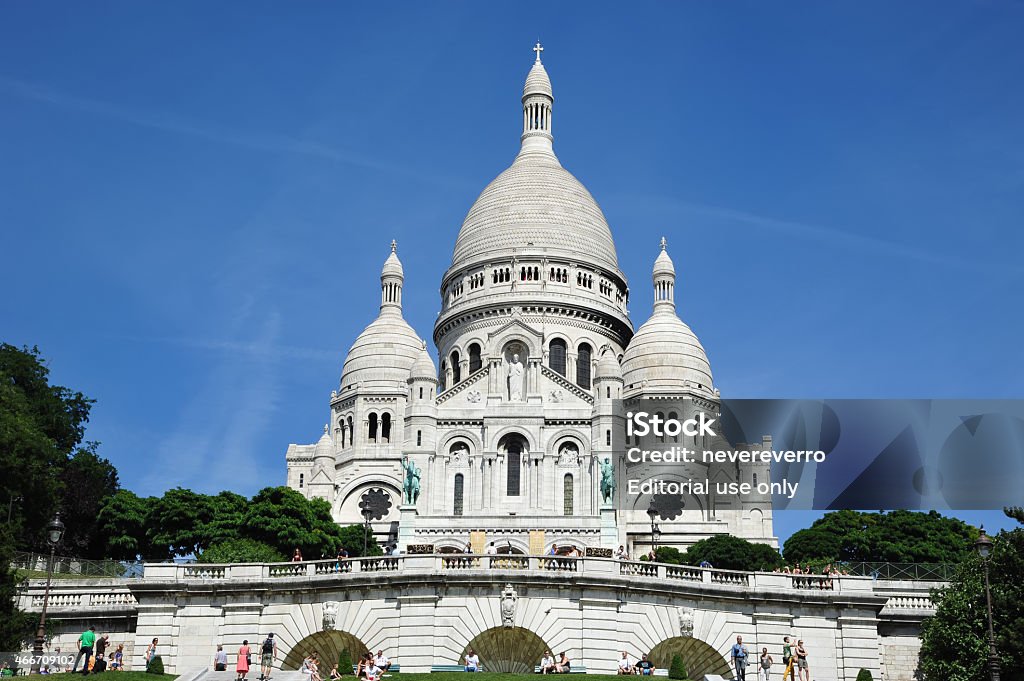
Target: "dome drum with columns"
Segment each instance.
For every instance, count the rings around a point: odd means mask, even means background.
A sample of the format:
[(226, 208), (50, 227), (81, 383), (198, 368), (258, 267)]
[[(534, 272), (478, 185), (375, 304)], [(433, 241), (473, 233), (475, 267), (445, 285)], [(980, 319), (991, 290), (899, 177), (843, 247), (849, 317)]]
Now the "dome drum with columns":
[[(345, 358), (339, 387), (331, 394), (329, 423), (317, 444), (288, 446), (288, 486), (331, 502), (334, 519), (341, 524), (363, 523), (359, 501), (384, 495), (390, 503), (370, 520), (381, 541), (432, 544), (439, 550), (461, 550), (470, 541), (479, 552), (491, 541), (515, 552), (546, 552), (553, 543), (590, 547), (628, 545), (631, 551), (645, 550), (651, 536), (646, 508), (614, 509), (600, 497), (600, 461), (623, 454), (613, 450), (613, 429), (622, 427), (614, 400), (681, 399), (693, 410), (717, 411), (719, 398), (703, 346), (675, 308), (675, 270), (664, 239), (653, 269), (654, 312), (635, 332), (627, 311), (628, 283), (618, 264), (612, 233), (598, 204), (578, 180), (562, 167), (553, 150), (553, 91), (538, 46), (523, 92), (521, 148), (512, 165), (487, 186), (467, 213), (441, 286), (442, 306), (432, 334), (439, 360), (436, 368), (424, 342), (402, 316), (402, 289), (405, 279), (395, 242), (382, 268), (380, 314), (356, 339)], [(692, 504), (668, 522), (661, 522), (661, 545), (684, 547), (710, 535), (726, 532), (774, 545), (769, 498), (716, 508)], [(403, 503), (404, 461), (418, 469), (420, 493), (415, 505)], [(735, 480), (751, 474), (735, 468), (703, 472)]]

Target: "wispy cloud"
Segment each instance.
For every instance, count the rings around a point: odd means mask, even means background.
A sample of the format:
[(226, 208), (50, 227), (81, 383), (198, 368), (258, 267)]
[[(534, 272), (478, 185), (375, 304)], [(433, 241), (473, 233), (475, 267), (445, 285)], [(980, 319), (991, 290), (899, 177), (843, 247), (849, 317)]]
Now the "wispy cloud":
[(81, 97), (58, 91), (41, 84), (27, 82), (0, 75), (0, 92), (12, 96), (116, 120), (136, 126), (203, 139), (220, 144), (273, 153), (308, 156), (396, 175), (406, 176), (429, 184), (445, 186), (465, 186), (467, 181), (431, 173), (420, 172), (407, 166), (384, 161), (377, 157), (290, 136), (261, 132), (248, 132), (197, 121), (166, 112), (137, 110), (108, 102)]
[(772, 231), (838, 248), (851, 248), (870, 254), (909, 260), (965, 271), (990, 274), (997, 272), (1013, 275), (1024, 273), (1024, 268), (974, 260), (960, 255), (954, 256), (931, 252), (926, 249), (832, 227), (765, 216), (729, 208), (688, 202), (664, 196), (634, 196), (628, 198), (648, 205), (690, 216), (697, 215), (743, 226)]
[(336, 362), (344, 358), (338, 350), (332, 350), (275, 344), (263, 341), (242, 341), (223, 339), (177, 337), (155, 337), (119, 336), (120, 339), (144, 343), (159, 343), (200, 350), (243, 356), (251, 360), (269, 361), (304, 360)]

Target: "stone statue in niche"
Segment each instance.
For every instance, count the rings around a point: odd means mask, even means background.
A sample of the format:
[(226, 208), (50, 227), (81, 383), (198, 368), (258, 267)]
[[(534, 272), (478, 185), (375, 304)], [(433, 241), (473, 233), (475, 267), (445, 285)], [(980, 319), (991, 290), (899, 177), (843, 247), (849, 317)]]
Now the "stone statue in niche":
[(339, 606), (339, 602), (335, 601), (326, 601), (323, 605), (322, 627), (323, 631), (331, 631), (335, 629)]
[(557, 464), (562, 466), (579, 464), (579, 448), (573, 443), (565, 443), (559, 448)]
[(518, 597), (517, 593), (511, 584), (506, 584), (504, 589), (501, 594), (501, 606), (502, 626), (508, 628), (514, 627), (515, 614)]
[(519, 354), (512, 354), (512, 359), (508, 364), (507, 375), (509, 394), (509, 400), (515, 402), (522, 401), (524, 366), (519, 360)]
[(694, 614), (692, 608), (680, 607), (678, 610), (680, 636), (689, 638), (693, 636), (694, 622)]

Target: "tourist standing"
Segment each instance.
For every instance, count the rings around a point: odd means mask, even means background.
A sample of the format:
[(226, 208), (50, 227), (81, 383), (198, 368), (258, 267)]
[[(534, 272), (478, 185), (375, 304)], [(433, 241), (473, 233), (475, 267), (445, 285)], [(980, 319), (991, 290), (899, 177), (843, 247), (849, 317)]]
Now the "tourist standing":
[(109, 640), (109, 635), (97, 635), (94, 648), (96, 657), (105, 656), (106, 650)]
[(248, 674), (251, 661), (251, 651), (246, 638), (238, 650), (236, 665), (237, 681), (243, 681)]
[(144, 656), (146, 670), (148, 670), (153, 660), (157, 654), (158, 638), (153, 638), (146, 651)]
[(293, 554), (291, 558), (291, 562), (303, 562), (303, 557), (300, 548), (296, 547)]
[(269, 679), (276, 657), (277, 645), (272, 631), (263, 642), (261, 648), (261, 668), (260, 681), (264, 681), (265, 679)]
[(790, 642), (790, 638), (787, 636), (782, 640), (784, 641), (783, 650), (783, 662), (784, 668), (783, 677), (783, 681), (786, 681), (788, 676), (793, 681), (795, 681), (795, 661), (792, 655), (792, 647)]
[(214, 671), (226, 671), (227, 667), (227, 654), (223, 649), (223, 645), (218, 645), (214, 657)]
[(773, 659), (768, 652), (768, 650), (765, 646), (760, 657), (760, 681), (769, 681), (770, 677), (770, 669), (773, 663)]
[(87, 675), (89, 672), (89, 662), (93, 652), (96, 638), (95, 627), (91, 626), (81, 634), (77, 641), (79, 651), (71, 671), (74, 673), (77, 669), (79, 660), (84, 657), (84, 664), (82, 673)]
[(808, 652), (804, 644), (803, 640), (798, 640), (796, 651), (796, 659), (799, 678), (803, 681), (810, 681), (809, 673)]
[(745, 681), (745, 670), (747, 665), (748, 655), (748, 651), (745, 645), (743, 645), (741, 636), (737, 636), (736, 641), (731, 650), (731, 657), (734, 667), (736, 675), (736, 681)]

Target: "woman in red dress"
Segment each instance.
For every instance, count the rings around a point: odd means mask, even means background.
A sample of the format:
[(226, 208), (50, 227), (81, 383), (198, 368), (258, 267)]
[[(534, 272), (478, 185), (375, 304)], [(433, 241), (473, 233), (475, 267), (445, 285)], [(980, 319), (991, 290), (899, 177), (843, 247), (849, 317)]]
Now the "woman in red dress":
[(237, 681), (245, 681), (250, 665), (250, 656), (251, 652), (248, 644), (248, 640), (243, 640), (243, 644), (238, 650), (236, 671), (237, 669)]

